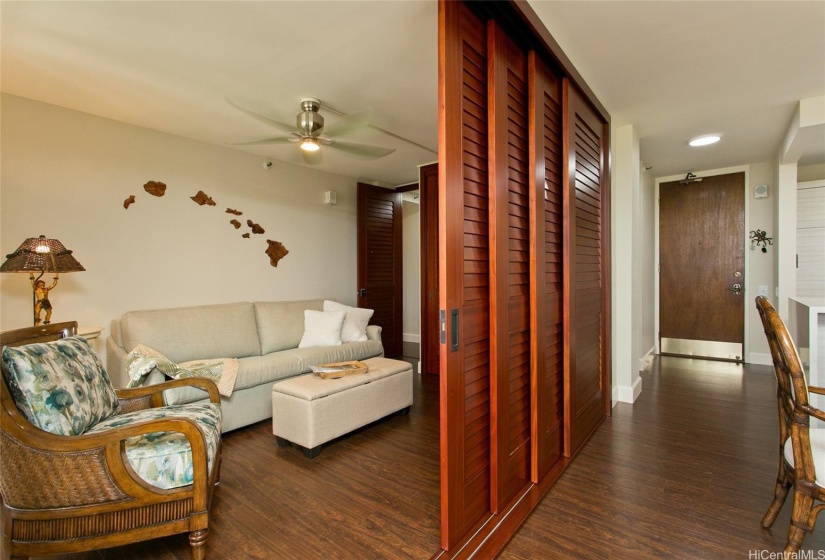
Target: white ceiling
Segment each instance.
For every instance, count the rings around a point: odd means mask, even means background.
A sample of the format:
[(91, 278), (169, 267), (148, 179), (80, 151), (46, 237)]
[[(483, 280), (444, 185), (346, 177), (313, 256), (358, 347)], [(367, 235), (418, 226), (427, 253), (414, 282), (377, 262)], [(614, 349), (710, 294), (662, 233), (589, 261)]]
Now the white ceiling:
[[(283, 135), (278, 131), (232, 108), (227, 99), (281, 122), (293, 123), (302, 97), (312, 96), (348, 114), (371, 107), (373, 124), (425, 147), (421, 148), (369, 128), (341, 140), (398, 148), (393, 155), (371, 161), (325, 149), (321, 169), (369, 182), (395, 186), (417, 180), (417, 165), (435, 161), (437, 145), (437, 6), (434, 0), (206, 2), (42, 2), (1, 0), (0, 7), (0, 87), (1, 91), (212, 144), (230, 144)], [(576, 1), (566, 2), (533, 0), (529, 2), (610, 113), (615, 125), (634, 124), (640, 138), (642, 159), (658, 177), (774, 159), (799, 99), (825, 94), (825, 2)], [(234, 147), (266, 158), (304, 164), (295, 145)], [(708, 131), (722, 133), (722, 143), (697, 150), (686, 147), (685, 140)], [(825, 140), (819, 152), (806, 154), (802, 163), (825, 162)], [(322, 110), (329, 126), (338, 117)]]

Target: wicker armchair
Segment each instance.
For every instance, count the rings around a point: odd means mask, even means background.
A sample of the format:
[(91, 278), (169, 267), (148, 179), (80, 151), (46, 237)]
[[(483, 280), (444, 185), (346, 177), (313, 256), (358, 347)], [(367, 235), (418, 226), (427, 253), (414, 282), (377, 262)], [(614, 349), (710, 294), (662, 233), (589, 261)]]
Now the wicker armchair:
[(793, 506), (788, 538), (785, 553), (798, 553), (806, 534), (812, 532), (819, 512), (825, 507), (825, 479), (817, 476), (815, 465), (822, 467), (820, 475), (825, 477), (825, 430), (809, 430), (811, 416), (825, 422), (825, 413), (810, 405), (808, 401), (809, 393), (825, 394), (825, 389), (807, 385), (803, 370), (795, 345), (778, 313), (764, 296), (758, 296), (756, 303), (771, 351), (778, 387), (777, 391), (779, 418), (779, 469), (775, 490), (775, 497), (762, 521), (762, 526), (766, 528), (772, 526), (786, 499), (791, 487), (793, 487)]
[[(66, 338), (76, 334), (77, 323), (69, 322), (0, 333), (0, 345), (3, 351), (3, 373), (0, 385), (0, 487), (2, 527), (2, 559), (78, 552), (121, 545), (188, 531), (193, 559), (204, 559), (212, 492), (219, 479), (220, 463), (220, 409), (210, 404), (199, 405), (211, 411), (217, 424), (217, 436), (207, 437), (215, 426), (204, 426), (201, 418), (194, 419), (185, 411), (163, 406), (161, 391), (177, 386), (195, 385), (208, 392), (211, 403), (221, 403), (215, 383), (204, 379), (185, 379), (147, 387), (114, 391), (102, 367), (97, 376), (89, 375), (90, 369), (83, 370), (85, 379), (110, 390), (115, 414), (77, 435), (56, 435), (34, 425), (24, 409), (17, 405), (22, 389), (7, 377), (12, 369), (10, 355), (73, 344), (81, 349), (88, 344), (81, 338)], [(148, 483), (136, 469), (129, 454), (136, 441), (144, 443), (160, 436), (176, 437), (189, 453), (181, 460), (188, 461), (187, 485), (163, 488)], [(73, 392), (75, 401), (83, 401), (83, 391), (78, 389)], [(92, 349), (88, 348), (91, 355), (84, 358), (100, 364)], [(29, 344), (57, 340), (48, 345)]]

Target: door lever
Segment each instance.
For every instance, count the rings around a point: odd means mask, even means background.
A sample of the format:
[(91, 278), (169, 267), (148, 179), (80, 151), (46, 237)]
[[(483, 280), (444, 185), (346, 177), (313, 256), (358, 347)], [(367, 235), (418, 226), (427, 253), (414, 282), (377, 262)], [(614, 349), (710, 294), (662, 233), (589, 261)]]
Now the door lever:
[(738, 283), (734, 283), (731, 288), (728, 288), (728, 290), (733, 292), (735, 296), (736, 295), (740, 295), (742, 290), (742, 285)]

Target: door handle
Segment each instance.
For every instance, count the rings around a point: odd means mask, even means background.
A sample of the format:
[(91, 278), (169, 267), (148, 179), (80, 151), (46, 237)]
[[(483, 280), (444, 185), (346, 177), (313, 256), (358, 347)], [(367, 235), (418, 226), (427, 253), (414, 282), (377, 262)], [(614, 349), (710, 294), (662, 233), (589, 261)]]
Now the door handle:
[(742, 285), (738, 283), (734, 283), (731, 288), (728, 288), (728, 290), (733, 292), (735, 296), (736, 295), (740, 295), (742, 290)]
[(362, 289), (359, 289), (357, 295), (362, 298), (366, 296), (367, 292), (368, 291), (364, 288), (360, 288)]

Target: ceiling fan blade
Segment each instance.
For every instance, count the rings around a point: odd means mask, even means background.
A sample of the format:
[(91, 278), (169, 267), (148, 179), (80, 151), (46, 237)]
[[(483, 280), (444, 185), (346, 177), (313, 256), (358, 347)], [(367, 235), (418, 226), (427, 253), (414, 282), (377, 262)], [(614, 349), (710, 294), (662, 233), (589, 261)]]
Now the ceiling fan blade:
[(254, 112), (241, 106), (236, 104), (230, 100), (226, 99), (227, 103), (238, 110), (249, 116), (284, 132), (291, 133), (295, 132), (296, 127), (293, 125), (288, 125), (274, 120)]
[(336, 140), (329, 144), (329, 147), (337, 149), (356, 155), (371, 158), (380, 158), (391, 154), (397, 150), (369, 145), (338, 141)]
[(366, 127), (369, 123), (372, 117), (372, 112), (371, 108), (367, 108), (352, 115), (340, 118), (336, 123), (324, 127), (323, 134), (330, 137), (341, 136), (353, 133)]
[(273, 138), (265, 139), (260, 140), (230, 144), (233, 145), (240, 146), (263, 145), (271, 145), (293, 143), (297, 142), (300, 139), (293, 137), (277, 137)]
[(321, 151), (312, 151), (312, 152), (301, 149), (300, 151), (304, 161), (310, 165), (316, 165), (321, 163), (323, 158)]

